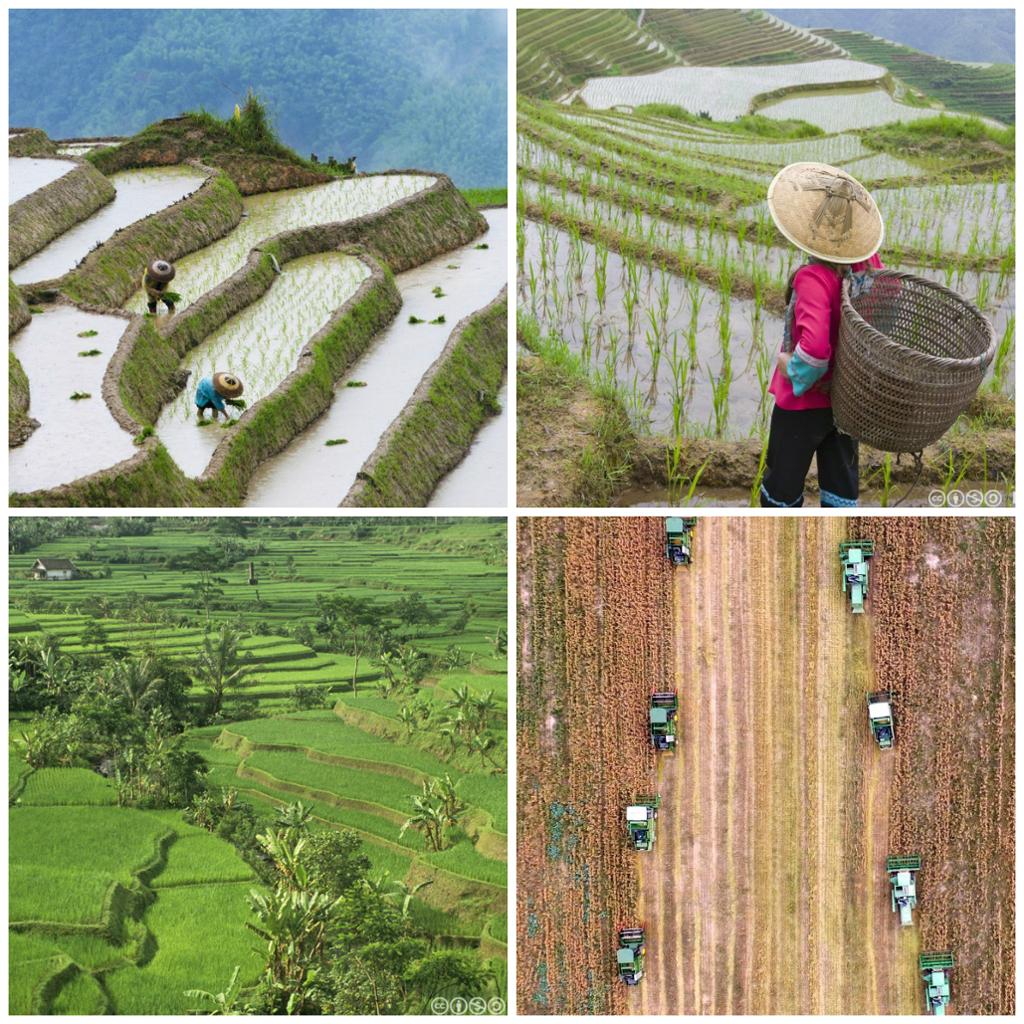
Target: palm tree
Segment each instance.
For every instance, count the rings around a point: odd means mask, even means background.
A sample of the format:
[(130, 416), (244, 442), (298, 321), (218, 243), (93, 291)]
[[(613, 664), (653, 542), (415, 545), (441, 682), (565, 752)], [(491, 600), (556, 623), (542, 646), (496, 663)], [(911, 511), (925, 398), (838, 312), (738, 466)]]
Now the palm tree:
[(289, 831), (298, 831), (307, 827), (312, 815), (312, 809), (300, 800), (278, 809), (275, 821), (275, 827)]
[(412, 900), (419, 891), (432, 884), (433, 880), (428, 880), (421, 882), (410, 888), (404, 881), (396, 880), (392, 884), (392, 890), (391, 895), (401, 897), (401, 915), (403, 919), (407, 919), (409, 915), (409, 908)]
[(160, 673), (158, 664), (150, 657), (140, 659), (132, 658), (114, 663), (102, 676), (104, 687), (125, 700), (134, 715), (146, 710), (156, 699), (160, 688), (165, 681)]
[(476, 734), (470, 739), (470, 748), (473, 753), (479, 754), (481, 761), (481, 768), (487, 760), (497, 769), (499, 773), (503, 770), (499, 764), (487, 755), (496, 747), (496, 741), (492, 736)]
[(474, 699), (471, 706), (477, 727), (481, 729), (485, 728), (488, 724), (490, 716), (497, 708), (497, 700), (493, 691), (489, 691), (481, 696)]
[(204, 1004), (212, 1004), (209, 1008), (205, 1008), (201, 1011), (194, 1011), (197, 1013), (201, 1012), (206, 1015), (236, 1015), (242, 1012), (238, 1004), (242, 987), (238, 982), (240, 966), (236, 965), (233, 972), (226, 990), (215, 994), (204, 990), (194, 989), (186, 990), (184, 994), (187, 998), (199, 1001)]
[(457, 784), (447, 772), (441, 779), (431, 779), (429, 785), (424, 782), (424, 793), (436, 796), (439, 800), (448, 825), (453, 826), (457, 823), (457, 817), (467, 808), (457, 791)]
[(461, 741), (461, 731), (460, 724), (453, 718), (449, 717), (440, 721), (438, 725), (437, 731), (440, 736), (448, 741), (449, 747), (448, 752), (450, 756), (454, 755)]
[(398, 718), (405, 730), (407, 739), (411, 737), (418, 725), (417, 713), (408, 706), (403, 706), (398, 713)]
[(244, 666), (239, 662), (237, 634), (225, 623), (217, 634), (207, 633), (203, 639), (203, 646), (197, 657), (196, 664), (196, 671), (211, 693), (211, 717), (218, 715), (222, 708), (224, 698), (227, 690), (240, 687), (246, 684)]
[(399, 833), (400, 839), (410, 827), (420, 832), (434, 851), (440, 851), (443, 847), (443, 835), (446, 819), (443, 810), (439, 807), (435, 798), (424, 795), (412, 797), (414, 812), (403, 825)]

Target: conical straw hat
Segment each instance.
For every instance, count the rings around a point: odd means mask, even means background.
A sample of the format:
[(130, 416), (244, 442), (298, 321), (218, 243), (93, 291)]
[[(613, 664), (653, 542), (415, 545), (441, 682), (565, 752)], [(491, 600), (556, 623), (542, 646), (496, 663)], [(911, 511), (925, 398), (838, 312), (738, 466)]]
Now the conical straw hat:
[(216, 391), (224, 397), (235, 398), (239, 397), (243, 392), (244, 388), (242, 383), (235, 375), (225, 372), (218, 372), (213, 375), (213, 384)]
[(769, 186), (767, 200), (770, 213), (781, 233), (795, 245), (811, 255), (830, 262), (850, 264), (866, 260), (880, 249), (884, 236), (884, 222), (871, 194), (855, 179), (841, 169), (818, 162), (799, 162), (788, 165), (779, 171)]
[(176, 271), (172, 263), (161, 259), (156, 259), (149, 264), (148, 271), (148, 275), (151, 280), (160, 283), (168, 283), (175, 278)]

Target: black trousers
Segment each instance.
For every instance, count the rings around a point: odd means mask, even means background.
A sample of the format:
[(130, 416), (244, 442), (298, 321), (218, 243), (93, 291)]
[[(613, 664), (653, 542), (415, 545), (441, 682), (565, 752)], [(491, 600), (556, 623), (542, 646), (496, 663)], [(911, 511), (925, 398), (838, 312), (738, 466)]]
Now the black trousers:
[(839, 432), (835, 425), (831, 408), (799, 410), (785, 410), (776, 405), (772, 413), (765, 471), (761, 488), (761, 507), (800, 507), (803, 503), (805, 482), (812, 458), (816, 457), (822, 507), (847, 507), (856, 505), (859, 491), (858, 444), (853, 438)]

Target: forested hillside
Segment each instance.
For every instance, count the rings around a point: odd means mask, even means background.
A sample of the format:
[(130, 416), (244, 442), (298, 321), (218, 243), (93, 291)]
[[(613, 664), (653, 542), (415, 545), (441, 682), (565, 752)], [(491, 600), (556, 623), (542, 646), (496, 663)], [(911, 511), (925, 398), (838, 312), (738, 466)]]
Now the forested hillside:
[(10, 16), (10, 124), (42, 127), (53, 137), (131, 134), (165, 115), (203, 107), (224, 117), (251, 87), (267, 101), (286, 144), (305, 155), (357, 157), (360, 170), (419, 167), (447, 172), (462, 188), (503, 184), (506, 177), (506, 25), (504, 11), (289, 11), (231, 10), (61, 11), (13, 11)]
[(964, 9), (922, 10), (890, 9), (769, 9), (771, 13), (799, 27), (844, 29), (868, 32), (950, 60), (1013, 63), (1015, 59), (1014, 33), (1015, 15), (1013, 10), (973, 9), (964, 4)]

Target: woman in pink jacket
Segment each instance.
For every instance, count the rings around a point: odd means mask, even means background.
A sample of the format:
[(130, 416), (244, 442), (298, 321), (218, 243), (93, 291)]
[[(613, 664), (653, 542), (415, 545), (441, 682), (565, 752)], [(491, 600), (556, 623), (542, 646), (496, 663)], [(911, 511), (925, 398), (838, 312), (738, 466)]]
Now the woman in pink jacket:
[(769, 389), (774, 398), (764, 476), (760, 489), (762, 507), (798, 507), (803, 504), (805, 482), (812, 458), (816, 458), (822, 507), (856, 507), (859, 491), (857, 442), (834, 425), (829, 390), (839, 328), (843, 278), (849, 274), (853, 296), (871, 285), (871, 272), (884, 266), (876, 253), (884, 236), (883, 220), (870, 194), (857, 181), (838, 168), (818, 163), (795, 163), (779, 171), (769, 188), (767, 205), (781, 233), (811, 258), (790, 277), (782, 348)]

